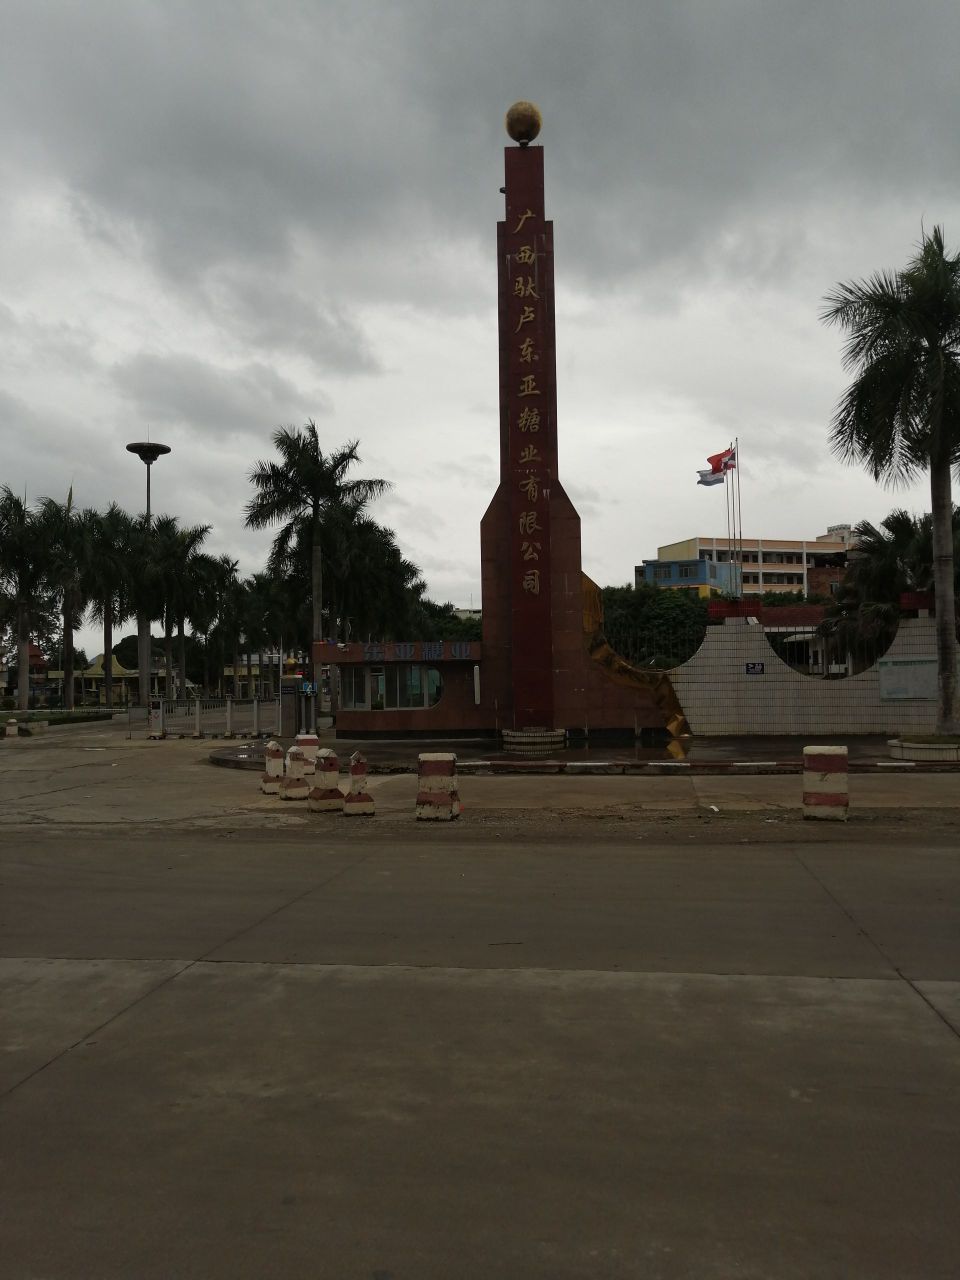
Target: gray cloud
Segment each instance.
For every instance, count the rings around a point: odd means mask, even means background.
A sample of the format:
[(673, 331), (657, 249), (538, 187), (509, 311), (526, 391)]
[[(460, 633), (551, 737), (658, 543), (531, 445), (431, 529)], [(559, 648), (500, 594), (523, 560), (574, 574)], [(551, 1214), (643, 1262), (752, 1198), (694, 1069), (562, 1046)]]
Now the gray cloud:
[(294, 289), (285, 287), (265, 275), (227, 269), (209, 274), (203, 290), (211, 315), (227, 330), (239, 335), (249, 347), (257, 350), (304, 357), (325, 372), (334, 371), (342, 374), (379, 372), (379, 365), (360, 326), (337, 305), (328, 305), (325, 309)]
[[(8, 117), (29, 140), (35, 163), (62, 173), (94, 218), (128, 218), (161, 269), (182, 281), (226, 262), (283, 270), (305, 237), (341, 256), (324, 268), (331, 285), (403, 272), (402, 255), (383, 238), (485, 244), (497, 202), (502, 109), (521, 90), (544, 107), (551, 203), (563, 212), (566, 267), (589, 278), (666, 266), (682, 278), (757, 264), (751, 228), (768, 212), (812, 208), (827, 185), (867, 200), (895, 186), (924, 204), (945, 194), (960, 153), (954, 118), (953, 6), (931, 0), (908, 9), (892, 0), (819, 0), (801, 7), (752, 1), (734, 8), (708, 3), (641, 8), (626, 0), (594, 7), (537, 0), (523, 8), (497, 0), (469, 13), (429, 0), (394, 7), (362, 0), (350, 7), (242, 4), (36, 5), (19, 3), (1, 61)], [(761, 249), (774, 268), (790, 245)], [(918, 31), (939, 30), (936, 41), (918, 39)]]
[[(520, 95), (543, 107), (548, 209), (556, 220), (561, 476), (583, 508), (585, 557), (594, 576), (622, 582), (652, 548), (718, 520), (690, 478), (703, 457), (737, 433), (743, 442), (751, 522), (807, 537), (833, 518), (882, 517), (892, 500), (858, 472), (838, 469), (827, 451), (828, 419), (843, 384), (838, 337), (818, 326), (819, 299), (835, 281), (905, 261), (925, 219), (960, 240), (954, 62), (960, 12), (945, 0), (839, 0), (638, 5), (632, 0), (453, 6), (434, 0), (357, 0), (349, 6), (284, 0), (139, 1), (7, 0), (0, 56), (0, 359), (4, 478), (32, 492), (77, 480), (90, 502), (139, 493), (142, 480), (122, 445), (149, 424), (176, 446), (157, 498), (192, 521), (214, 518), (216, 545), (254, 566), (267, 541), (242, 529), (247, 471), (277, 425), (318, 417), (328, 447), (359, 436), (367, 473), (397, 481), (380, 509), (446, 596), (479, 595), (477, 522), (495, 485), (498, 452), (495, 224), (502, 211), (502, 111)], [(903, 499), (919, 508), (927, 499), (921, 486)]]
[(308, 400), (305, 394), (269, 366), (257, 363), (235, 368), (218, 367), (185, 354), (163, 356), (143, 353), (114, 368), (113, 381), (145, 421), (185, 429), (204, 439), (225, 434), (263, 434), (283, 422), (298, 425), (307, 417), (330, 411), (329, 401), (317, 391)]

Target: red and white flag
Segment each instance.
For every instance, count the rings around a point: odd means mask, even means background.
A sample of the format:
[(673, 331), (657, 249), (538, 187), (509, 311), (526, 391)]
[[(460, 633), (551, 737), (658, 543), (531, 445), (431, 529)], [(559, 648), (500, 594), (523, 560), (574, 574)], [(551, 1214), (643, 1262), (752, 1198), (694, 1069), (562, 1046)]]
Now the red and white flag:
[(713, 473), (723, 473), (736, 467), (736, 448), (732, 446), (726, 450), (711, 456), (707, 459)]
[(726, 472), (736, 467), (736, 447), (731, 447), (726, 450), (708, 457), (709, 469), (698, 471), (698, 485), (710, 486), (724, 483)]

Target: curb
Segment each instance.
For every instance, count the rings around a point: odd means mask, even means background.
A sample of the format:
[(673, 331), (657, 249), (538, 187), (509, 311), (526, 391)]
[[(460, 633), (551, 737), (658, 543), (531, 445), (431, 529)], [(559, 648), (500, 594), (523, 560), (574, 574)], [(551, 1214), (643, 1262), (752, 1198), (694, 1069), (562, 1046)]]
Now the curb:
[[(803, 774), (803, 760), (725, 762), (653, 761), (464, 760), (456, 763), (459, 776), (523, 776), (566, 775), (571, 777), (622, 776), (683, 776), (789, 776)], [(941, 762), (916, 762), (886, 760), (850, 763), (849, 773), (880, 776), (894, 772), (909, 772), (913, 774), (960, 774), (960, 764)], [(263, 756), (251, 742), (252, 750), (220, 748), (211, 752), (208, 758), (211, 764), (222, 767), (263, 771)], [(368, 775), (417, 775), (418, 763), (368, 764)]]

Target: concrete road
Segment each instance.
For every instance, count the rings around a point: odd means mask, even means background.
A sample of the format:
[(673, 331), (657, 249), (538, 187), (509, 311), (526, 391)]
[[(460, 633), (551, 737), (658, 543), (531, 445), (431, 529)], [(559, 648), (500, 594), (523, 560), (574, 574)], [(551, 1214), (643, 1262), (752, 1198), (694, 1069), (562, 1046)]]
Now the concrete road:
[[(765, 812), (712, 823), (681, 812), (624, 826), (543, 819), (519, 834), (508, 822), (440, 829), (361, 824), (209, 829), (169, 816), (87, 830), (79, 822), (40, 817), (0, 826), (3, 1014), (0, 1119), (4, 1160), (0, 1275), (15, 1280), (421, 1280), (562, 1279), (941, 1280), (956, 1277), (960, 1244), (960, 872), (955, 829), (876, 822), (839, 831), (770, 823)], [(212, 770), (218, 786), (251, 785), (249, 775)]]

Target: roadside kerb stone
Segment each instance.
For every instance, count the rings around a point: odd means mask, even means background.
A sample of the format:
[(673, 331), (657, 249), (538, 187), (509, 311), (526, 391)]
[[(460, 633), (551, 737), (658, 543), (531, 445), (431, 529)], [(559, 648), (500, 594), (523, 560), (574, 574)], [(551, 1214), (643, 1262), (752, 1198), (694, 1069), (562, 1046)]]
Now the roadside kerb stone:
[(457, 784), (457, 756), (453, 753), (421, 753), (418, 758), (418, 790), (414, 812), (418, 821), (450, 821), (458, 818), (462, 810)]
[(313, 812), (330, 813), (344, 813), (344, 796), (339, 785), (339, 758), (333, 750), (325, 748), (318, 750), (314, 764), (315, 781), (308, 797), (308, 809)]
[(295, 737), (294, 745), (302, 751), (307, 760), (314, 764), (316, 760), (320, 747), (319, 739), (316, 734), (308, 733), (300, 733)]
[(367, 760), (358, 750), (352, 754), (350, 761), (350, 792), (345, 796), (343, 811), (345, 816), (373, 816), (375, 812), (375, 803), (373, 797), (367, 790)]
[(820, 746), (803, 748), (803, 818), (808, 819), (846, 821), (849, 809), (848, 750), (846, 746)]
[(311, 789), (311, 778), (314, 772), (312, 764), (298, 747), (293, 747), (287, 752), (285, 776), (280, 780), (279, 795), (282, 800), (307, 800)]
[(284, 773), (284, 754), (283, 749), (278, 742), (272, 740), (265, 746), (264, 757), (264, 771), (261, 776), (260, 789), (264, 794), (279, 795), (280, 786)]

